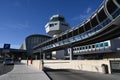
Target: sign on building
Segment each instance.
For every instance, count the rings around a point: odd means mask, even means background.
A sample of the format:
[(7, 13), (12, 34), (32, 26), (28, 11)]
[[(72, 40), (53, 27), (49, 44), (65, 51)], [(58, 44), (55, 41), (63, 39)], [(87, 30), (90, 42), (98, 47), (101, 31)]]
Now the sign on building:
[(3, 48), (3, 52), (9, 52), (10, 50), (10, 44), (4, 44)]

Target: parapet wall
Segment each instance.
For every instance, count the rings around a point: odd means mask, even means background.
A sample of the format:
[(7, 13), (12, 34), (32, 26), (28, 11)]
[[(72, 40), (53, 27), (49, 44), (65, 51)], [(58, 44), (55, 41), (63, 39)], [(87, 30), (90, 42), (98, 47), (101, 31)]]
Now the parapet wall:
[(73, 61), (72, 60), (71, 65), (74, 65), (74, 69), (81, 70), (91, 71), (96, 72), (104, 73), (102, 65), (104, 64), (108, 66), (108, 73), (111, 73), (110, 66), (110, 65), (109, 61), (105, 60), (85, 60), (83, 61)]
[(46, 67), (54, 69), (70, 69), (81, 70), (88, 71), (97, 72), (104, 73), (102, 64), (103, 64), (107, 65), (108, 69), (108, 73), (111, 74), (110, 64), (108, 60), (70, 60), (72, 61), (68, 60), (44, 60), (44, 67)]
[(30, 65), (39, 70), (42, 70), (43, 66), (42, 68), (42, 62), (39, 60), (32, 60), (32, 63), (31, 60), (26, 61), (28, 60), (22, 60), (21, 62), (29, 66)]
[[(104, 73), (103, 67), (102, 64), (103, 64), (107, 65), (107, 69), (109, 74), (111, 74), (110, 61), (108, 60), (44, 60), (44, 67), (45, 67), (53, 69), (70, 69), (79, 70), (90, 71), (95, 72)], [(42, 70), (42, 62), (39, 60), (34, 60), (33, 59), (32, 64), (31, 63), (30, 59), (28, 62), (28, 65), (31, 65), (34, 67), (38, 69), (38, 70)], [(22, 60), (22, 63), (26, 63), (27, 65), (27, 61), (26, 60)]]

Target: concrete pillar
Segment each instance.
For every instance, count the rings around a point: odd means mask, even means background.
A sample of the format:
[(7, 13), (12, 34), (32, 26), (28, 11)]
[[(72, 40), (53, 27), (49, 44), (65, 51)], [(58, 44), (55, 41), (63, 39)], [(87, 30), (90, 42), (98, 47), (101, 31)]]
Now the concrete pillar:
[(38, 56), (36, 55), (35, 55), (35, 59), (36, 61)]
[(70, 60), (73, 60), (73, 48), (69, 48), (70, 50), (69, 49), (70, 55)]
[(42, 57), (43, 57), (41, 52), (38, 54), (40, 54), (40, 58), (39, 67), (40, 70), (43, 70), (43, 61)]
[(45, 60), (45, 53), (43, 53), (43, 60)]

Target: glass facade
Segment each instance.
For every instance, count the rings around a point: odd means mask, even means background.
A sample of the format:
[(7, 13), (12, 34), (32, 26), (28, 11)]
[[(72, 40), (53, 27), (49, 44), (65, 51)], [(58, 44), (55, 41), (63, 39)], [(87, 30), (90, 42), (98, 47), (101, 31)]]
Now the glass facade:
[[(40, 44), (45, 41), (51, 38), (51, 37), (43, 35), (31, 35), (27, 37), (25, 41), (25, 43), (23, 43), (25, 46), (28, 53), (28, 54), (32, 55), (33, 51), (33, 47), (39, 44)], [(21, 48), (22, 50), (22, 47)]]
[(58, 21), (65, 22), (65, 19), (62, 17), (54, 17), (49, 21), (51, 22)]

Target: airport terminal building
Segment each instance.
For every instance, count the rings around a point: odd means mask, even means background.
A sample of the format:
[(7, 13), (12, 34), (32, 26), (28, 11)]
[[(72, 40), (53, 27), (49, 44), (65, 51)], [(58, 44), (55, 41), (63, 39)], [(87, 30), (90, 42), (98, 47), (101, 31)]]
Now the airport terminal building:
[(29, 56), (33, 56), (33, 46), (37, 45), (51, 38), (52, 37), (44, 35), (38, 34), (34, 34), (32, 35), (28, 35), (30, 36), (26, 37), (20, 48), (20, 49), (27, 50), (28, 57)]

